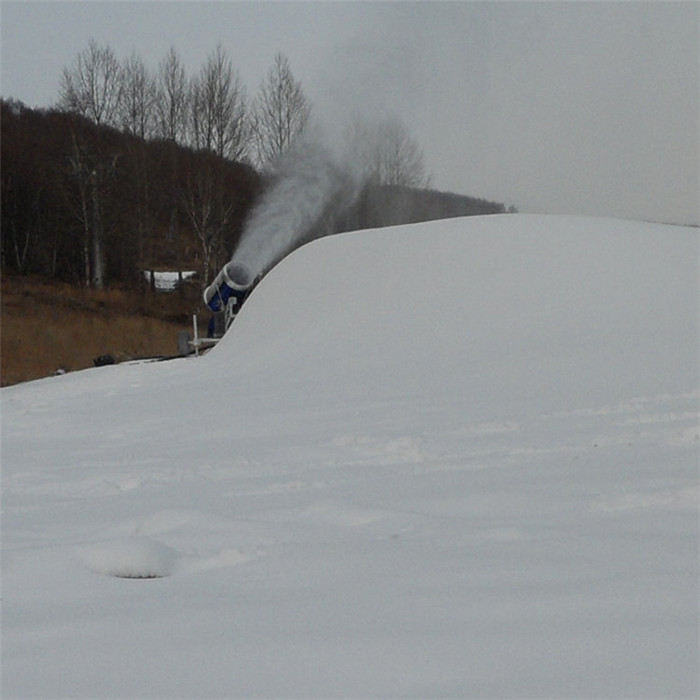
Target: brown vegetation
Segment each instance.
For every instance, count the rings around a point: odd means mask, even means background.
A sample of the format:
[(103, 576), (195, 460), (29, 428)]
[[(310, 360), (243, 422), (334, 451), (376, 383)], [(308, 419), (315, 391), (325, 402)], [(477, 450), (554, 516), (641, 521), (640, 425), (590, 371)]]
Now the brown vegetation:
[(2, 295), (0, 299), (0, 385), (4, 386), (51, 375), (59, 371), (73, 371), (93, 366), (94, 359), (102, 355), (112, 355), (117, 362), (155, 356), (172, 356), (177, 354), (177, 332), (191, 329), (191, 313), (198, 307), (199, 285), (184, 289), (184, 293), (140, 293), (124, 289), (85, 289), (58, 282), (49, 282), (33, 277), (5, 276), (2, 281)]

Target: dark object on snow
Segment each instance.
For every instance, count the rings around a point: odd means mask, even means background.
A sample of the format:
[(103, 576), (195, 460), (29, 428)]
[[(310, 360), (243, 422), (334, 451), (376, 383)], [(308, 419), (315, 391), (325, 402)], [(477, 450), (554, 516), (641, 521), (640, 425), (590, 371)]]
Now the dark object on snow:
[(178, 352), (180, 356), (186, 356), (194, 352), (193, 348), (191, 346), (191, 342), (192, 338), (187, 331), (180, 331), (177, 336), (177, 344)]
[(108, 365), (112, 365), (116, 363), (115, 359), (112, 355), (106, 354), (94, 358), (93, 362), (95, 367), (99, 367)]

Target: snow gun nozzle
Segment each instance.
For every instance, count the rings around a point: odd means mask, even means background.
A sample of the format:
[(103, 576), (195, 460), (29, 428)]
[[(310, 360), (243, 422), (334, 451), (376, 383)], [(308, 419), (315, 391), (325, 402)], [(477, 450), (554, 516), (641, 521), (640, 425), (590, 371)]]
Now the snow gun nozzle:
[(204, 303), (213, 311), (221, 311), (226, 305), (230, 298), (234, 297), (239, 306), (253, 285), (254, 278), (249, 268), (243, 263), (232, 260), (223, 267), (214, 280), (204, 291)]

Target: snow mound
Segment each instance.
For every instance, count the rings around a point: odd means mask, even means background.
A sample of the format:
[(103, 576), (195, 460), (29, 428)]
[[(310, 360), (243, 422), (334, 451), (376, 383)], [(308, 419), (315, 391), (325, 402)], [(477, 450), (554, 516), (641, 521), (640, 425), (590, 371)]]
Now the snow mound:
[(163, 544), (145, 537), (131, 537), (89, 546), (80, 549), (78, 555), (80, 559), (87, 568), (97, 574), (119, 578), (132, 579), (150, 579), (167, 577), (172, 574), (179, 559), (178, 553), (173, 549)]
[[(2, 697), (100, 698), (231, 697), (700, 697), (698, 633), (698, 229), (598, 219), (495, 215), (340, 235), (313, 242), (284, 259), (255, 289), (223, 341), (204, 357), (96, 368), (2, 389)], [(140, 585), (104, 577), (170, 577), (165, 582)]]
[(695, 361), (697, 318), (688, 315), (689, 302), (696, 294), (697, 236), (687, 228), (592, 218), (505, 215), (465, 218), (353, 233), (319, 239), (301, 248), (280, 263), (255, 290), (231, 330), (207, 360), (238, 374), (261, 372), (301, 384), (304, 392), (343, 399), (389, 398), (397, 396), (488, 394), (499, 401), (551, 394), (590, 402), (614, 392), (677, 390), (687, 387), (686, 368)]

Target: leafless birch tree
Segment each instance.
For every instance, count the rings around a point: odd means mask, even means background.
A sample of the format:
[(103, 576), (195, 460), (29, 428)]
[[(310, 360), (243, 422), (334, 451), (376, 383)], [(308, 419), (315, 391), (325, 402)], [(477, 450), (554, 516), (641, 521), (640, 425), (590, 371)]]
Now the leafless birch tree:
[(107, 46), (100, 47), (95, 40), (90, 40), (88, 47), (78, 54), (72, 67), (63, 69), (60, 83), (59, 102), (60, 108), (80, 115), (90, 119), (97, 124), (115, 125), (121, 98), (122, 82), (121, 67), (111, 48)]
[(283, 54), (277, 52), (274, 62), (262, 84), (255, 101), (253, 126), (256, 155), (259, 165), (265, 165), (276, 159), (288, 150), (307, 125), (310, 116), (311, 108), (299, 81), (295, 80), (287, 59)]
[(205, 285), (209, 282), (211, 266), (221, 241), (222, 236), (229, 224), (234, 210), (234, 202), (231, 197), (231, 193), (225, 191), (220, 180), (220, 170), (217, 163), (210, 160), (206, 163), (201, 163), (187, 174), (185, 180), (185, 188), (181, 196), (181, 205), (200, 244), (203, 264), (202, 274)]
[(348, 156), (356, 165), (364, 179), (373, 184), (382, 185), (393, 185), (409, 187), (426, 187), (430, 179), (426, 172), (423, 152), (418, 143), (410, 134), (401, 121), (393, 116), (377, 123), (355, 120), (349, 128), (346, 135)]
[(196, 148), (210, 150), (220, 156), (233, 160), (241, 160), (246, 156), (249, 143), (248, 111), (246, 94), (240, 76), (233, 68), (225, 51), (220, 44), (208, 58), (199, 75), (192, 80), (190, 91), (190, 125), (192, 145)]
[(188, 91), (188, 83), (184, 67), (175, 49), (171, 47), (160, 63), (157, 78), (156, 123), (156, 132), (159, 137), (179, 143), (184, 143), (186, 130)]
[(118, 114), (120, 127), (126, 132), (146, 139), (152, 135), (155, 123), (156, 89), (155, 82), (140, 57), (134, 53), (124, 62), (122, 69), (122, 86)]

